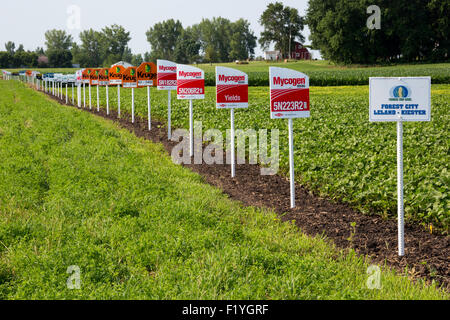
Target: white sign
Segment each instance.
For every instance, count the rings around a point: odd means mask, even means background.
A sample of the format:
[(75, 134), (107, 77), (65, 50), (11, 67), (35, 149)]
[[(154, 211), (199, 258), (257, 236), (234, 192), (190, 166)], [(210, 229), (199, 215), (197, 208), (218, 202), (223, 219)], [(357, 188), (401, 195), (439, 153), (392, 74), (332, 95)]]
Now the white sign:
[(248, 108), (248, 75), (240, 70), (223, 67), (216, 67), (216, 106), (218, 109), (237, 108)]
[(309, 77), (306, 75), (298, 71), (290, 69), (274, 67), (269, 67), (270, 87), (270, 111), (272, 119), (291, 118), (302, 118), (310, 116), (309, 87)]
[(81, 85), (83, 83), (82, 74), (83, 70), (77, 70), (75, 74), (76, 79), (75, 83), (77, 84), (75, 85)]
[(190, 99), (188, 100), (196, 99), (204, 99), (204, 95), (205, 91), (204, 86), (204, 70), (188, 65), (177, 64), (177, 99)]
[(169, 61), (165, 60), (161, 60), (157, 59), (157, 86), (158, 90), (177, 90), (177, 67), (176, 63)]
[(430, 121), (431, 107), (431, 77), (401, 77), (399, 78), (369, 77), (369, 87), (370, 91), (369, 96), (369, 117), (370, 121)]

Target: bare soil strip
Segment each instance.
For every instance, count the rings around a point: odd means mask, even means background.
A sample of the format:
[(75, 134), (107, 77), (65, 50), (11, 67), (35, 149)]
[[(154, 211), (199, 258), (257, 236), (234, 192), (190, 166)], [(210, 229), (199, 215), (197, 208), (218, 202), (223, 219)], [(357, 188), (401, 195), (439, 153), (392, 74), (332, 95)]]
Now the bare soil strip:
[[(206, 182), (219, 188), (232, 199), (237, 200), (247, 206), (253, 206), (270, 208), (279, 214), (282, 221), (295, 220), (296, 225), (305, 233), (312, 236), (325, 236), (333, 242), (338, 247), (344, 249), (352, 248), (359, 254), (369, 256), (372, 262), (390, 266), (403, 273), (406, 269), (411, 279), (423, 278), (429, 281), (434, 280), (450, 292), (450, 236), (429, 233), (422, 227), (406, 222), (405, 229), (405, 257), (397, 257), (397, 224), (395, 220), (387, 220), (375, 215), (365, 215), (345, 204), (317, 196), (310, 192), (302, 186), (296, 184), (296, 208), (290, 209), (289, 181), (281, 175), (264, 176), (260, 175), (260, 166), (247, 164), (241, 165), (236, 165), (236, 177), (232, 180), (229, 165), (209, 165), (204, 163), (200, 164), (184, 165), (202, 176)], [(134, 125), (131, 121), (131, 115), (122, 112), (119, 120), (116, 111), (111, 110), (109, 116), (103, 108), (98, 113), (95, 108), (91, 109), (81, 109), (114, 121), (138, 136), (163, 145), (170, 155), (173, 147), (178, 143), (167, 140), (167, 128), (160, 122), (152, 120), (152, 130), (148, 131), (147, 120), (136, 116)], [(48, 94), (53, 99), (64, 105), (65, 101)]]

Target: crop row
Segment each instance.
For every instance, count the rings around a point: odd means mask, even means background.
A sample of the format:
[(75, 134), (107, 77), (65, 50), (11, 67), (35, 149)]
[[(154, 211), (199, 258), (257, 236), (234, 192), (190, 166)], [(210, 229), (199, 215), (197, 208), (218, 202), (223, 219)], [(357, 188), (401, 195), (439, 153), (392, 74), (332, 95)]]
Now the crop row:
[[(368, 85), (355, 87), (311, 87), (311, 118), (294, 120), (295, 166), (296, 180), (318, 194), (347, 202), (366, 213), (375, 213), (385, 216), (394, 217), (396, 212), (396, 130), (395, 123), (370, 123), (368, 119)], [(450, 162), (448, 114), (449, 106), (449, 85), (432, 85), (432, 122), (424, 122), (404, 123), (404, 155), (405, 213), (406, 219), (435, 226), (448, 233), (450, 218), (448, 209), (450, 177), (447, 167)], [(267, 87), (249, 88), (249, 109), (236, 111), (236, 128), (245, 129), (280, 129), (280, 169), (287, 174), (288, 167), (287, 122), (282, 120), (271, 120), (269, 114), (269, 91)], [(229, 127), (229, 112), (215, 109), (215, 87), (206, 87), (206, 99), (194, 102), (194, 119), (202, 122), (204, 130), (214, 128), (225, 132)], [(188, 128), (188, 101), (177, 100), (173, 91), (172, 104), (172, 120), (173, 128)], [(164, 122), (167, 120), (167, 92), (152, 89), (152, 116)], [(147, 116), (147, 98), (145, 89), (136, 89), (136, 113), (143, 118)], [(131, 113), (131, 90), (121, 89), (121, 103), (123, 111)], [(110, 105), (113, 110), (117, 105), (116, 88), (110, 88)], [(105, 89), (101, 87), (101, 104), (105, 105)], [(96, 89), (92, 93), (92, 103), (96, 105)]]

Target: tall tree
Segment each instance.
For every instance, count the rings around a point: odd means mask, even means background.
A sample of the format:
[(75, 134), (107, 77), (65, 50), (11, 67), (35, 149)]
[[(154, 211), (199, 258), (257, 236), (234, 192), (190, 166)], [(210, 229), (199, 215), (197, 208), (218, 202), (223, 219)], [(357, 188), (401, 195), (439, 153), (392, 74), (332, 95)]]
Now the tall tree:
[(68, 34), (62, 30), (55, 30), (50, 30), (45, 33), (45, 37), (46, 39), (45, 44), (47, 48), (46, 53), (49, 60), (49, 65), (52, 67), (72, 67), (72, 55), (70, 51), (73, 41), (72, 36)]
[(260, 24), (263, 26), (264, 30), (261, 34), (259, 41), (260, 44), (263, 49), (267, 49), (271, 43), (275, 43), (275, 49), (280, 50), (284, 58), (287, 57), (289, 52), (289, 46), (294, 44), (294, 41), (298, 40), (303, 43), (304, 41), (304, 36), (300, 33), (304, 28), (304, 18), (300, 16), (297, 9), (286, 6), (279, 2), (275, 2), (268, 5), (266, 9), (261, 16), (259, 20)]
[(204, 53), (204, 59), (209, 62), (225, 62), (229, 61), (230, 43), (230, 37), (232, 30), (232, 25), (230, 20), (220, 17), (214, 17), (211, 19), (203, 19), (198, 26), (198, 29), (200, 33), (200, 38), (202, 49)]
[(109, 65), (114, 63), (120, 60), (127, 60), (124, 58), (124, 54), (128, 54), (128, 43), (131, 39), (130, 36), (130, 32), (128, 32), (121, 26), (114, 24), (113, 26), (102, 28), (102, 42), (101, 40), (103, 50), (105, 53), (105, 59), (103, 63), (105, 65)]
[(81, 59), (80, 63), (84, 66), (97, 67), (102, 66), (105, 54), (104, 49), (102, 46), (102, 35), (100, 32), (90, 29), (81, 32), (79, 36), (81, 41), (80, 52), (81, 56), (77, 59)]
[(230, 49), (229, 56), (230, 60), (245, 60), (254, 56), (254, 50), (256, 46), (256, 38), (253, 33), (250, 29), (250, 23), (246, 20), (240, 19), (232, 23), (229, 45), (230, 43)]
[(162, 22), (157, 23), (146, 32), (147, 40), (151, 46), (151, 54), (153, 58), (158, 58), (170, 60), (174, 60), (174, 53), (177, 41), (183, 30), (182, 23), (178, 20), (177, 21), (170, 19)]
[(11, 41), (7, 41), (9, 42), (5, 43), (5, 48), (7, 52), (11, 55), (14, 55), (15, 51), (15, 43)]
[(196, 62), (200, 60), (199, 52), (201, 46), (199, 38), (198, 26), (192, 26), (194, 27), (189, 27), (183, 30), (177, 41), (176, 46), (174, 52), (174, 61), (181, 63), (191, 63)]
[[(358, 63), (372, 64), (377, 62), (401, 60), (406, 61), (423, 60), (432, 57), (442, 59), (448, 55), (449, 5), (447, 0), (400, 0), (396, 1), (382, 0), (361, 0), (357, 1), (337, 0), (309, 0), (309, 7), (307, 11), (307, 23), (311, 31), (312, 46), (316, 49), (320, 49), (323, 57), (336, 62), (345, 64)], [(381, 29), (368, 29), (366, 23), (369, 16), (366, 11), (369, 5), (378, 5), (381, 10)]]

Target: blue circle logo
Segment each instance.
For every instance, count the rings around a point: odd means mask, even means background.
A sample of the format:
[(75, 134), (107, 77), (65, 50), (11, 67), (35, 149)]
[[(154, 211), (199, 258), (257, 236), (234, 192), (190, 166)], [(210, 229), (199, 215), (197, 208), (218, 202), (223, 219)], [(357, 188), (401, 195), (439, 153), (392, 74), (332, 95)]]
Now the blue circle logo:
[(410, 93), (407, 87), (401, 85), (394, 87), (394, 88), (392, 92), (393, 97), (398, 98), (405, 98), (409, 97)]

